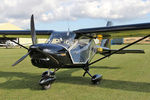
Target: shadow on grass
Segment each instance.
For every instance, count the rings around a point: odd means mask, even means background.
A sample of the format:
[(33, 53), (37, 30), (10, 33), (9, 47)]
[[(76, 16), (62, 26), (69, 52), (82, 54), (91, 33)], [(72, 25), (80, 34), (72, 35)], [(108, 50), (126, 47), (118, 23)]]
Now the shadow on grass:
[[(4, 78), (7, 80), (4, 82), (0, 82), (0, 88), (3, 89), (24, 89), (28, 88), (32, 90), (39, 90), (42, 88), (37, 84), (39, 81), (40, 77), (41, 76), (37, 74), (33, 74), (18, 72), (1, 72), (0, 70), (0, 78)], [(96, 86), (98, 87), (105, 88), (116, 89), (129, 91), (146, 92), (150, 92), (150, 83), (142, 82), (135, 82), (127, 81), (115, 80), (103, 79), (103, 80), (100, 85)], [(71, 76), (73, 72), (80, 70), (78, 69), (72, 69), (70, 70), (58, 71), (56, 75), (57, 77), (56, 83), (64, 83), (84, 85), (93, 86), (95, 86), (90, 83), (90, 77), (83, 77), (79, 75), (80, 76)]]
[[(100, 83), (97, 87), (105, 88), (116, 89), (130, 91), (145, 92), (150, 92), (150, 83), (142, 82), (133, 82), (129, 81), (115, 80), (103, 79), (101, 83), (101, 85)], [(60, 82), (74, 84), (76, 84), (94, 86), (94, 85), (90, 83), (90, 77), (77, 77), (79, 76), (74, 77), (72, 76), (71, 78), (71, 73), (73, 73), (73, 72), (78, 70), (76, 69), (72, 69), (74, 70), (69, 70), (58, 73), (58, 78), (61, 78), (57, 81)], [(65, 77), (67, 79), (64, 79), (64, 77), (61, 76), (64, 75), (65, 73)], [(108, 68), (110, 67), (106, 67), (106, 70)], [(105, 67), (101, 67), (104, 68), (105, 68)], [(99, 68), (101, 68), (100, 66)]]
[(129, 91), (146, 92), (150, 92), (150, 83), (142, 82), (133, 82), (129, 81), (115, 80), (103, 79), (102, 84), (99, 86), (103, 88), (117, 89)]
[(40, 75), (26, 73), (18, 72), (4, 72), (0, 71), (0, 78), (4, 78), (7, 79), (3, 82), (0, 82), (0, 88), (5, 89), (24, 89), (29, 88), (33, 90), (37, 90), (40, 89), (40, 88), (37, 83), (39, 81)]

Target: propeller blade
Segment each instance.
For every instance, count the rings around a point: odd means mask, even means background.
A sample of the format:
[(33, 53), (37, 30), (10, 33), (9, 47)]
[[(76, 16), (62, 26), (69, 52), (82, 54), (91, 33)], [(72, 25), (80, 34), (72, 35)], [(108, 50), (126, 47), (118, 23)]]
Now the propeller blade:
[(11, 66), (14, 66), (16, 65), (25, 59), (30, 53), (32, 51), (30, 51), (22, 57)]
[(35, 44), (37, 44), (37, 40), (36, 35), (34, 22), (34, 15), (32, 15), (31, 18), (30, 29), (31, 27), (31, 34), (32, 42), (33, 46)]

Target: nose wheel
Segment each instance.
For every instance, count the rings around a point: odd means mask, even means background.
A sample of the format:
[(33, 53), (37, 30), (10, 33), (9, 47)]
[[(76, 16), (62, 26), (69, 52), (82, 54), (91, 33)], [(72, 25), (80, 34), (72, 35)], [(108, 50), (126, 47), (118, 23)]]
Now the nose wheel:
[(52, 83), (56, 80), (55, 79), (54, 77), (46, 76), (44, 77), (40, 80), (39, 84), (42, 88), (42, 89), (46, 90), (50, 88)]
[(56, 80), (55, 71), (51, 71), (49, 70), (44, 72), (43, 72), (41, 76), (42, 77), (40, 81), (39, 80), (39, 84), (42, 88), (42, 89), (46, 90), (50, 88), (53, 82)]

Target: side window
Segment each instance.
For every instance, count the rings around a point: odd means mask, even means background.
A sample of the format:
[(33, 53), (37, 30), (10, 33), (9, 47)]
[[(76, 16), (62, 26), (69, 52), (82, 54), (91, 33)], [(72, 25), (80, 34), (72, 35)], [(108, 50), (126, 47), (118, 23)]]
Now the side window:
[(51, 42), (53, 44), (58, 44), (62, 42), (63, 41), (62, 38), (53, 38)]
[(89, 51), (91, 42), (90, 44), (89, 39), (82, 39), (78, 41), (76, 45), (72, 46), (74, 47), (70, 49), (71, 56), (73, 61), (73, 63), (77, 64), (82, 63), (86, 63), (89, 57)]

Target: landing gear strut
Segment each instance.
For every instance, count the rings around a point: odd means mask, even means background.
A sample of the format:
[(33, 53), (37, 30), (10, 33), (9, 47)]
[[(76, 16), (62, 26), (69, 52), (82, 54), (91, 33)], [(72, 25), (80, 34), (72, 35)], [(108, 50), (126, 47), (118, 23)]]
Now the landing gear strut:
[(46, 90), (50, 88), (52, 83), (56, 80), (55, 72), (58, 70), (55, 69), (54, 71), (50, 71), (50, 69), (47, 71), (43, 72), (42, 77), (43, 78), (39, 81), (39, 85), (43, 88), (42, 89)]
[(91, 77), (91, 82), (94, 84), (98, 84), (96, 85), (100, 84), (100, 83), (102, 79), (102, 75), (96, 74), (93, 76), (89, 73), (89, 67), (87, 66), (83, 68), (85, 70), (85, 74), (84, 72), (83, 77), (87, 74)]

